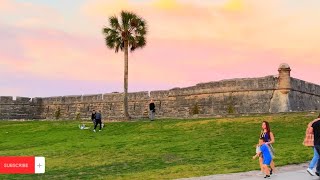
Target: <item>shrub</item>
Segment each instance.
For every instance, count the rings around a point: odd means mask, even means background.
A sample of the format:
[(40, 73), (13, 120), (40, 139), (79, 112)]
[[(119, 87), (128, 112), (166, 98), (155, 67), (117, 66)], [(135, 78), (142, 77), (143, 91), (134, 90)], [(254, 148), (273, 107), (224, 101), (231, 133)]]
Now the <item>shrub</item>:
[(235, 112), (235, 110), (232, 96), (229, 96), (228, 102), (227, 113), (230, 114), (234, 114)]
[(80, 112), (76, 112), (76, 118), (74, 119), (78, 120), (82, 119), (80, 117)]
[(235, 113), (234, 107), (231, 103), (230, 105), (229, 103), (227, 111), (230, 115), (231, 114)]
[(199, 114), (199, 108), (197, 103), (195, 104), (194, 104), (191, 110), (191, 113), (189, 114), (196, 115), (194, 114)]
[(61, 116), (61, 111), (59, 106), (58, 108), (55, 112), (55, 119), (59, 119)]

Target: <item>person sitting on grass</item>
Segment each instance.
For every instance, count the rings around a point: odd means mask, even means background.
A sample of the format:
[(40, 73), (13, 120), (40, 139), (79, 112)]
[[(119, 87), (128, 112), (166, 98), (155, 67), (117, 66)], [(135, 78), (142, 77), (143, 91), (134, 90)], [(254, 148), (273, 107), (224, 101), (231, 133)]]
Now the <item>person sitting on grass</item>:
[(253, 160), (254, 159), (260, 155), (262, 154), (263, 158), (262, 167), (264, 172), (266, 176), (263, 178), (270, 178), (270, 171), (269, 167), (272, 160), (272, 157), (269, 149), (268, 146), (264, 140), (265, 139), (261, 137), (259, 140), (260, 151), (255, 151), (257, 152), (255, 156), (253, 156)]

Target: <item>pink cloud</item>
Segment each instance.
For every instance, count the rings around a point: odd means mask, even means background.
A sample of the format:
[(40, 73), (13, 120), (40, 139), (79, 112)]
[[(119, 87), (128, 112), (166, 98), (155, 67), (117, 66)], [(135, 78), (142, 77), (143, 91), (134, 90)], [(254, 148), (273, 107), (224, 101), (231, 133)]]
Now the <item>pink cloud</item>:
[[(305, 8), (289, 10), (279, 1), (270, 1), (266, 2), (245, 0), (239, 1), (223, 0), (219, 1), (208, 1), (206, 5), (193, 1), (169, 1), (165, 4), (158, 4), (154, 1), (145, 3), (121, 0), (122, 1), (87, 1), (79, 10), (79, 17), (71, 22), (64, 19), (60, 22), (58, 13), (56, 22), (54, 19), (57, 12), (29, 3), (15, 4), (10, 1), (6, 0), (0, 8), (5, 9), (8, 14), (18, 14), (18, 7), (29, 7), (36, 12), (28, 18), (0, 25), (0, 51), (1, 65), (7, 73), (27, 75), (26, 77), (39, 77), (50, 80), (74, 81), (80, 83), (90, 81), (112, 86), (123, 83), (123, 52), (117, 54), (106, 48), (101, 30), (104, 25), (108, 25), (108, 16), (117, 14), (123, 9), (131, 10), (146, 19), (149, 25), (149, 33), (147, 37), (147, 46), (129, 55), (129, 86), (136, 90), (142, 90), (152, 88), (187, 86), (203, 82), (219, 80), (229, 78), (253, 77), (277, 74), (278, 65), (286, 61), (292, 68), (292, 76), (320, 84), (318, 78), (313, 73), (319, 71), (315, 68), (320, 65), (320, 50), (318, 44), (320, 40), (318, 34), (320, 27), (316, 21), (320, 15), (315, 9), (309, 10)], [(37, 19), (35, 15), (40, 13), (45, 14)], [(21, 14), (30, 14), (27, 9)], [(119, 89), (119, 87), (110, 87), (110, 89)]]
[(56, 10), (49, 6), (36, 4), (37, 3), (25, 2), (19, 2), (8, 0), (1, 0), (0, 5), (0, 10), (2, 14), (2, 24), (6, 24), (23, 28), (28, 27), (32, 28), (39, 27), (39, 28), (50, 27), (50, 28), (57, 27), (58, 23), (61, 26), (64, 22), (63, 18)]
[(10, 87), (6, 88), (2, 87), (0, 89), (0, 95), (3, 96), (15, 96), (21, 94), (22, 94), (23, 90), (22, 92), (21, 88), (17, 87), (13, 88), (8, 88)]
[(122, 68), (121, 61), (113, 61), (116, 56), (113, 52), (107, 50), (104, 45), (104, 41), (102, 37), (98, 40), (86, 37), (76, 36), (60, 31), (41, 29), (19, 28), (11, 27), (6, 29), (13, 32), (11, 42), (10, 40), (11, 47), (15, 47), (17, 53), (9, 53), (4, 49), (6, 53), (1, 53), (2, 65), (8, 66), (13, 72), (28, 73), (49, 78), (63, 77), (67, 79), (73, 79), (94, 80), (98, 81), (105, 80), (111, 80), (112, 78), (105, 73), (106, 68), (112, 74), (117, 75), (118, 72), (113, 68), (108, 69), (108, 67), (115, 67)]

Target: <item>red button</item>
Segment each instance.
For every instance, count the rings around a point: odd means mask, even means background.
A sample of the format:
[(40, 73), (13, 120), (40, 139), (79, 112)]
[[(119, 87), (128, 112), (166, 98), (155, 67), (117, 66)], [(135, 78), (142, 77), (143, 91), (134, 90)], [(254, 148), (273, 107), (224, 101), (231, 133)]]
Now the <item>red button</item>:
[(34, 174), (35, 172), (35, 157), (33, 156), (0, 156), (0, 174)]

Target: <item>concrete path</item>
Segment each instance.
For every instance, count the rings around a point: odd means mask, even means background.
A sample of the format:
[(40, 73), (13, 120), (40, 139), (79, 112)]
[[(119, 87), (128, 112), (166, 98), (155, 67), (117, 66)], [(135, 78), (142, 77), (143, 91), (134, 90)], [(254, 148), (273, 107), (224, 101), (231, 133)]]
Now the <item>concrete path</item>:
[[(304, 164), (292, 165), (285, 166), (281, 167), (278, 167), (276, 172), (268, 179), (279, 180), (320, 180), (319, 176), (311, 176), (306, 170), (309, 164), (305, 163)], [(188, 178), (180, 179), (181, 180), (236, 180), (261, 180), (265, 179), (263, 175), (256, 175), (260, 172), (258, 171), (251, 171), (247, 172), (239, 173), (226, 174), (222, 174), (209, 176), (199, 177)]]

